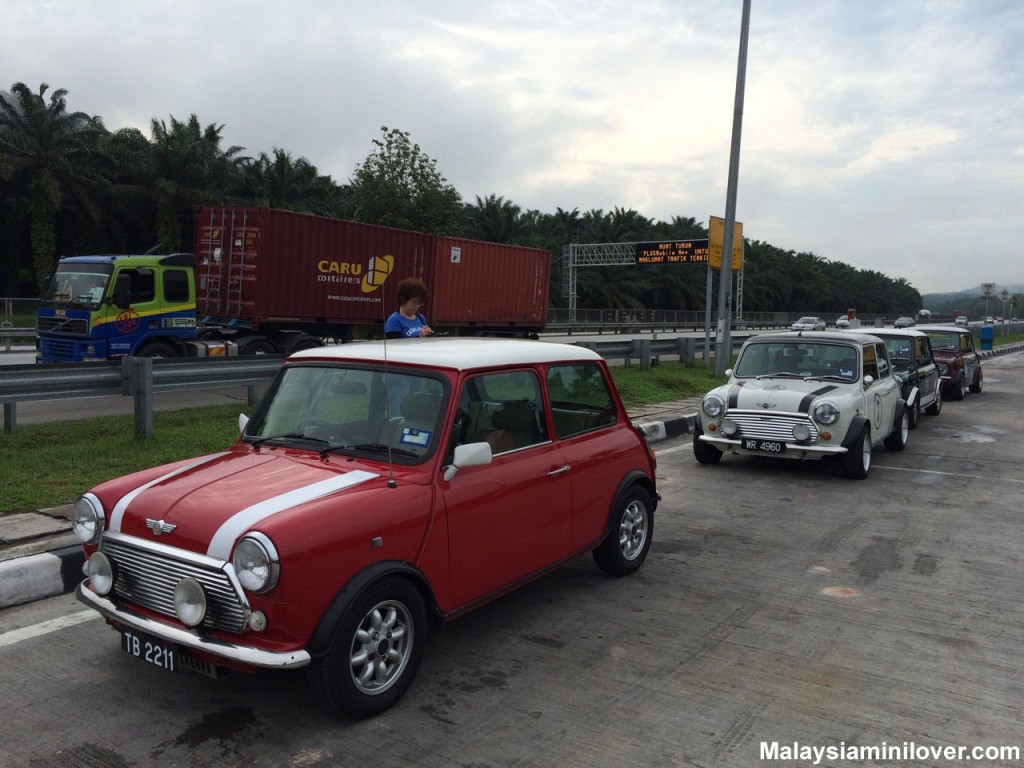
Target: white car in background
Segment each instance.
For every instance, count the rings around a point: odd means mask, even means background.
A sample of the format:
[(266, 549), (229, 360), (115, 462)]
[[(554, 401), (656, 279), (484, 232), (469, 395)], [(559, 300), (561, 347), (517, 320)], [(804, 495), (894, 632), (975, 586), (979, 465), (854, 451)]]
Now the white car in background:
[(799, 330), (818, 331), (822, 331), (826, 329), (826, 324), (824, 320), (818, 317), (808, 316), (800, 318), (791, 325), (791, 330), (797, 331)]

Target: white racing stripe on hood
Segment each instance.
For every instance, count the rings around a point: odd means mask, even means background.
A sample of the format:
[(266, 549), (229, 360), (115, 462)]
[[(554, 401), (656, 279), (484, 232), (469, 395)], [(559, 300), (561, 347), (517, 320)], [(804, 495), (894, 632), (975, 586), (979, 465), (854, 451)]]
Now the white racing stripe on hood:
[(229, 559), (235, 541), (243, 533), (266, 518), (285, 510), (336, 492), (365, 482), (377, 476), (377, 474), (360, 470), (356, 470), (284, 493), (250, 506), (240, 511), (224, 522), (214, 535), (207, 551), (207, 555), (223, 560)]
[(123, 516), (129, 504), (139, 495), (146, 490), (160, 483), (190, 471), (196, 468), (225, 456), (229, 452), (221, 452), (194, 461), (179, 469), (159, 477), (131, 491), (120, 499), (116, 504), (110, 516), (109, 530), (119, 532)]

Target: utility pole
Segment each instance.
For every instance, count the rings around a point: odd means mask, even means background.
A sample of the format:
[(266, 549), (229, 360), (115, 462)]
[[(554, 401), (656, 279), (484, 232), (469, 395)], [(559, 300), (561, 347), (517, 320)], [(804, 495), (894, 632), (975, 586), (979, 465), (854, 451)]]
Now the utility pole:
[(736, 215), (736, 202), (744, 97), (747, 50), (750, 10), (750, 0), (743, 0), (743, 4), (736, 87), (725, 218), (725, 226), (720, 273), (718, 310), (718, 334), (715, 357), (715, 375), (723, 375), (731, 358), (731, 312), (732, 256)]

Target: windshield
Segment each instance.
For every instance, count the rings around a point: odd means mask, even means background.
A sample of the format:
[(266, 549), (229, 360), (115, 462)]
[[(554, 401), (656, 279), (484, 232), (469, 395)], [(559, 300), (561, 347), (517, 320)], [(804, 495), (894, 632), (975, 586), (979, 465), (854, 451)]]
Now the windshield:
[(884, 338), (890, 359), (895, 369), (900, 370), (908, 370), (913, 356), (912, 349), (912, 339), (908, 338)]
[(60, 265), (55, 273), (42, 297), (42, 301), (47, 304), (65, 304), (93, 310), (98, 307), (106, 291), (111, 272), (111, 265), (98, 264), (70, 263)]
[(860, 377), (857, 347), (843, 344), (791, 340), (750, 344), (742, 351), (734, 372), (737, 377), (758, 377), (831, 378), (853, 381)]
[(421, 459), (431, 452), (439, 439), (446, 388), (440, 379), (390, 370), (320, 365), (297, 365), (285, 369), (276, 380), (247, 425), (243, 438), (258, 445), (287, 443), (325, 452), (350, 452), (370, 454), (378, 458)]
[(957, 351), (959, 348), (959, 334), (955, 333), (932, 332), (928, 332), (931, 345), (933, 351)]

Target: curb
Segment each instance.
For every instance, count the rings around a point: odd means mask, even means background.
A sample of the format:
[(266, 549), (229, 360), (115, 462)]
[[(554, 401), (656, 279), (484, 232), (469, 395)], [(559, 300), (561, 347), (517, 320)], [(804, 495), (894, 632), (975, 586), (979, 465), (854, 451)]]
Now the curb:
[[(66, 529), (60, 535), (39, 541), (38, 552), (0, 560), (0, 609), (68, 593), (74, 590), (83, 577), (84, 554), (80, 544), (68, 545), (68, 535)], [(654, 443), (692, 432), (695, 414), (650, 420), (638, 419), (635, 423), (643, 431), (649, 442)]]

